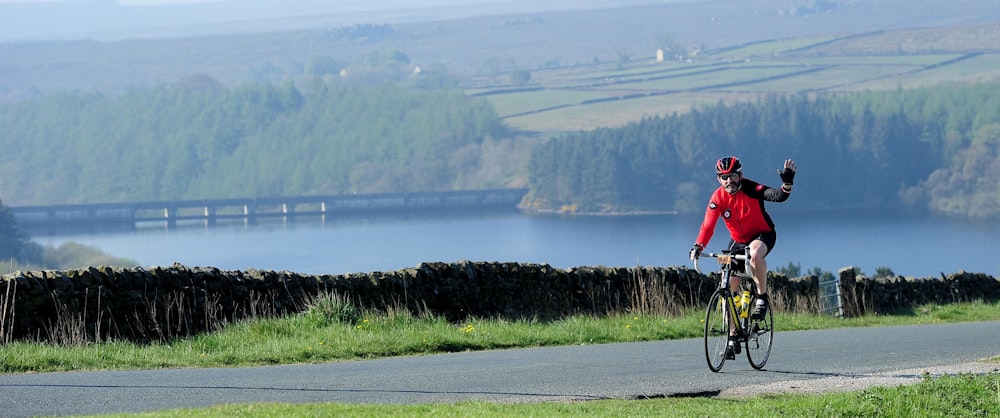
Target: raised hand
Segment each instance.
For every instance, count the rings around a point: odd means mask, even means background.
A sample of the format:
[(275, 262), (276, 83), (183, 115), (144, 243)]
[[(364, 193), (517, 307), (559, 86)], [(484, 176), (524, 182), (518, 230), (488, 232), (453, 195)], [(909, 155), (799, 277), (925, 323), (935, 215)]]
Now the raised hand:
[(793, 185), (794, 176), (796, 171), (796, 165), (792, 159), (785, 160), (783, 169), (779, 169), (778, 172), (783, 184)]

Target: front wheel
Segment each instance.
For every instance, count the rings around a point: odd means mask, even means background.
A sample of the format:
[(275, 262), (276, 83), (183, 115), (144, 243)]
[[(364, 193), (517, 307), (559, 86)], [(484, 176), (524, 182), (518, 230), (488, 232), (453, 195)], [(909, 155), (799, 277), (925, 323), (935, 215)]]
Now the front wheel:
[(704, 340), (705, 353), (707, 362), (711, 371), (716, 372), (720, 371), (726, 359), (726, 353), (729, 336), (730, 325), (728, 320), (729, 312), (727, 305), (727, 300), (728, 290), (723, 289), (719, 289), (714, 292), (709, 301), (705, 319)]
[(759, 370), (763, 368), (767, 361), (770, 355), (774, 330), (774, 323), (773, 316), (774, 306), (768, 306), (767, 312), (762, 319), (749, 321), (748, 329), (746, 330), (747, 340), (745, 346), (748, 360), (753, 368)]

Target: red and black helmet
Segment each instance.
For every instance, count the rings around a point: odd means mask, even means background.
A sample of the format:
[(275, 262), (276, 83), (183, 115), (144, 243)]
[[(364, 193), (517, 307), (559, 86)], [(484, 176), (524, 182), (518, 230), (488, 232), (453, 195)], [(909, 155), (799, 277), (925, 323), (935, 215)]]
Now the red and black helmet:
[(716, 174), (718, 175), (736, 173), (742, 173), (742, 165), (740, 161), (737, 157), (733, 156), (728, 156), (722, 158), (717, 161), (716, 166)]

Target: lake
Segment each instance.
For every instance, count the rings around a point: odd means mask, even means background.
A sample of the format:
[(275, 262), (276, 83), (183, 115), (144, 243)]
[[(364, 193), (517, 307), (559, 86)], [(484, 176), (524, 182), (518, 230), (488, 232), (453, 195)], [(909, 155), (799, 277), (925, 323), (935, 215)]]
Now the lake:
[[(691, 266), (686, 255), (697, 233), (701, 215), (586, 216), (529, 215), (514, 211), (502, 212), (331, 219), (311, 218), (259, 220), (254, 226), (239, 221), (207, 227), (196, 223), (169, 229), (157, 222), (129, 231), (32, 236), (38, 243), (56, 245), (70, 240), (99, 248), (110, 255), (134, 259), (143, 266), (168, 266), (176, 262), (191, 267), (216, 267), (226, 270), (285, 270), (308, 274), (338, 274), (352, 272), (391, 271), (431, 261), (455, 262), (460, 260), (544, 263), (560, 268), (579, 266)], [(798, 264), (804, 273), (815, 268), (834, 273), (844, 266), (855, 266), (871, 276), (878, 267), (888, 267), (901, 276), (936, 277), (962, 270), (1000, 276), (1000, 260), (989, 252), (1000, 248), (1000, 222), (963, 219), (883, 211), (857, 212), (802, 212), (776, 207), (768, 209), (777, 224), (778, 241), (768, 260), (770, 269)], [(721, 220), (709, 249), (720, 250), (729, 242)]]

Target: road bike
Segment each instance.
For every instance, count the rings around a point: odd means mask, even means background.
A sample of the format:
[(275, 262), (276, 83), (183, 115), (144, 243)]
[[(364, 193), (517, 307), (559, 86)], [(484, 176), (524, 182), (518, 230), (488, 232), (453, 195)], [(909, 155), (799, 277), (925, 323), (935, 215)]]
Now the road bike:
[[(734, 252), (723, 250), (721, 254), (701, 252), (700, 257), (715, 257), (721, 266), (719, 272), (721, 276), (719, 286), (712, 295), (709, 301), (705, 319), (704, 340), (706, 360), (710, 369), (714, 372), (719, 372), (727, 359), (727, 351), (730, 335), (734, 338), (735, 354), (739, 354), (739, 349), (743, 348), (750, 364), (753, 368), (759, 370), (763, 368), (770, 355), (774, 330), (773, 307), (769, 306), (766, 313), (760, 318), (754, 318), (751, 312), (758, 298), (756, 287), (751, 275), (748, 248)], [(737, 291), (731, 291), (729, 283), (732, 278), (738, 278), (740, 283)], [(694, 259), (695, 270), (700, 271), (698, 264), (698, 257)]]

